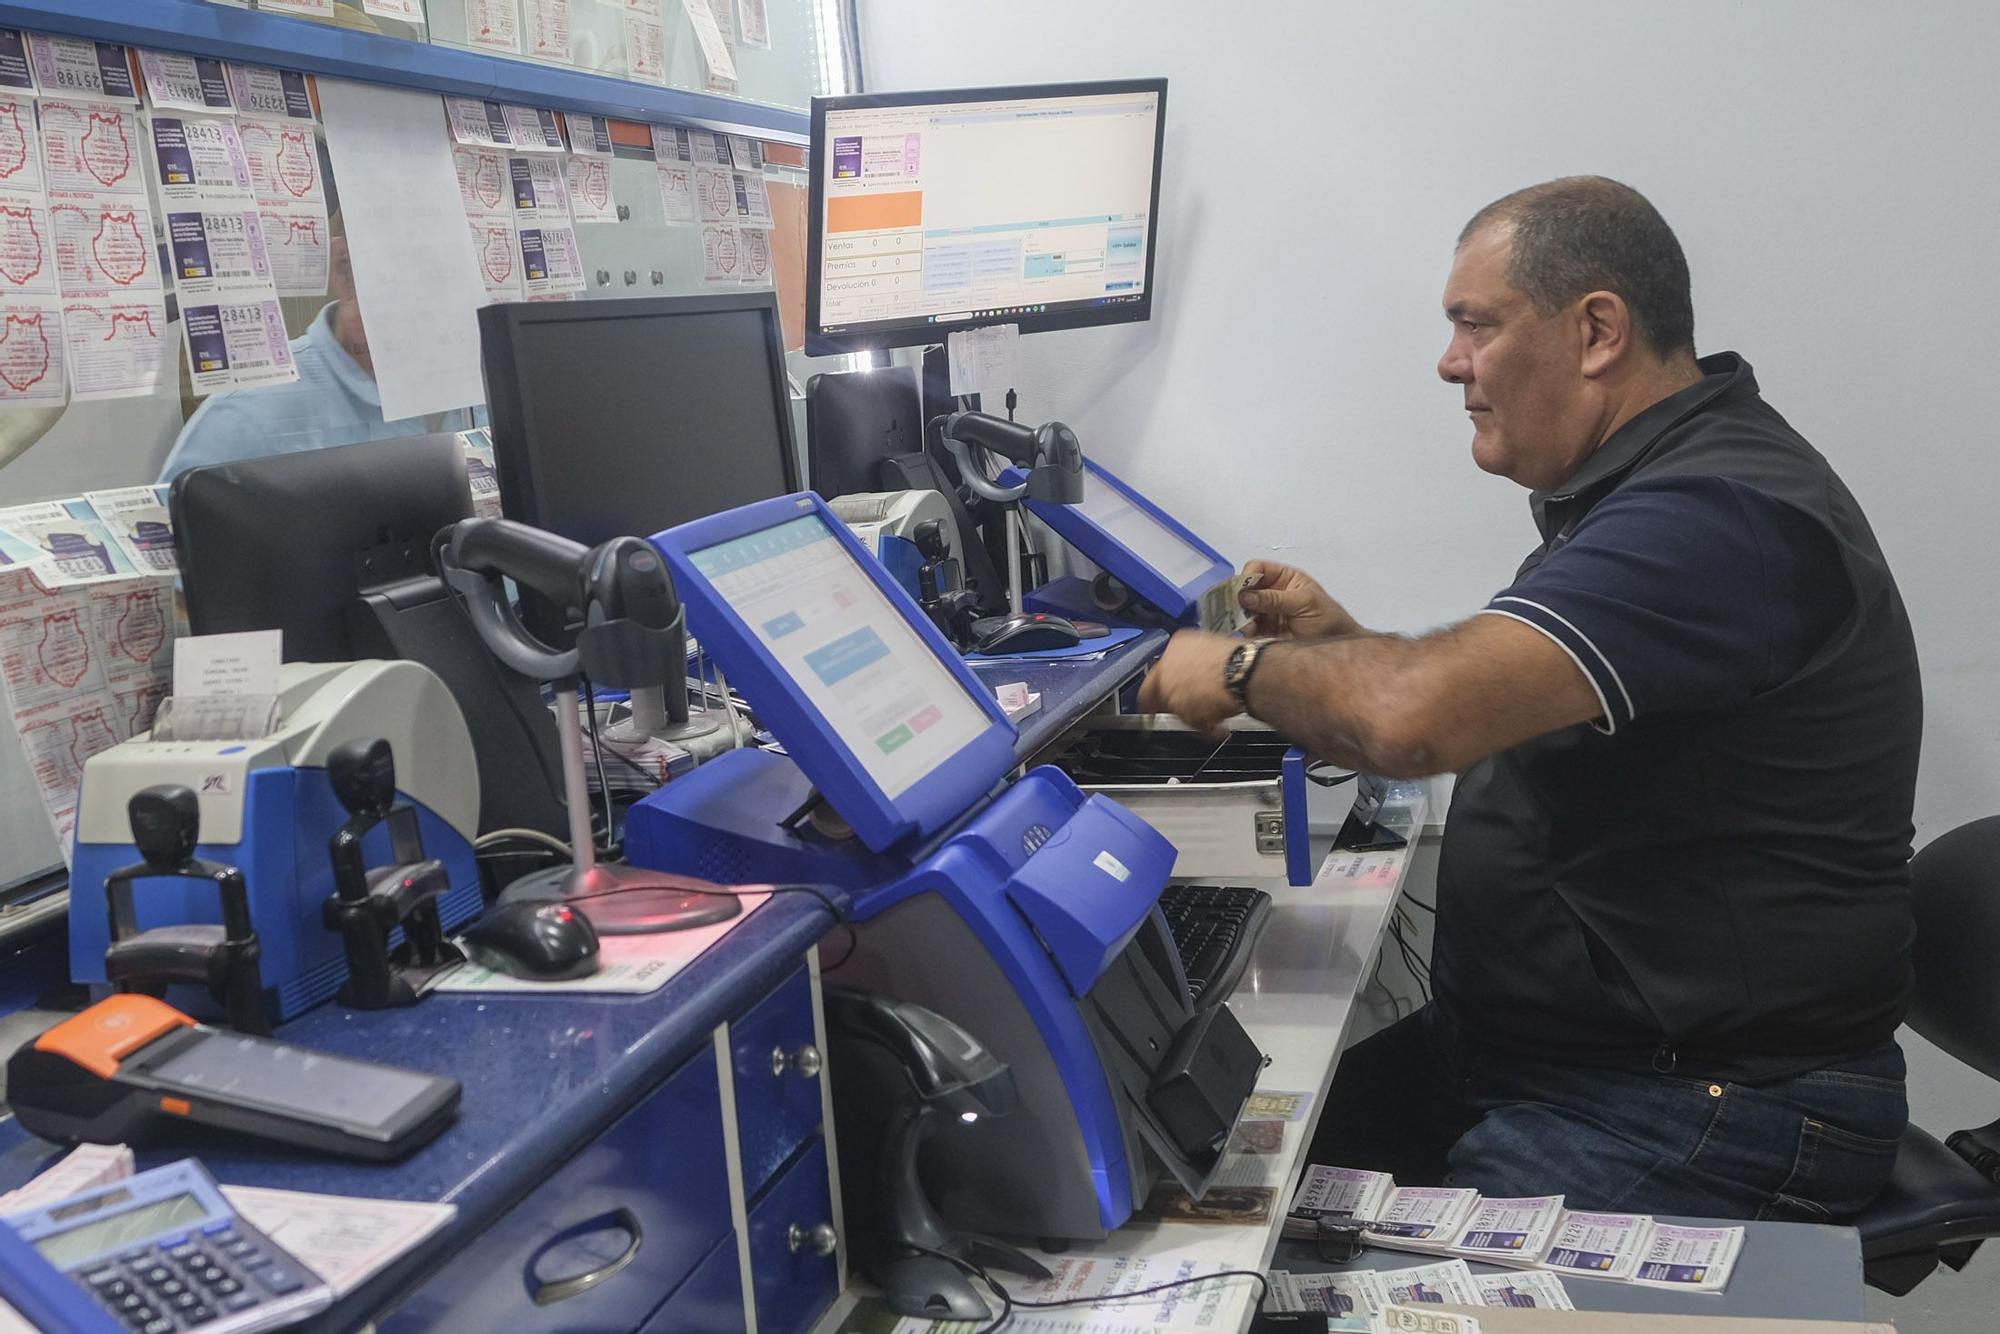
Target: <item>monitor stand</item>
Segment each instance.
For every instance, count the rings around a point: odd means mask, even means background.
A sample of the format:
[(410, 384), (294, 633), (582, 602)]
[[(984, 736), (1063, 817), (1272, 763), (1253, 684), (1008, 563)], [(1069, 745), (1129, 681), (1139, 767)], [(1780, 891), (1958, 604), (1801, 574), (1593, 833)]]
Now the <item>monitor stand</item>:
[(743, 905), (733, 892), (692, 878), (626, 865), (598, 863), (591, 824), (590, 800), (584, 768), (576, 682), (558, 683), (555, 694), (559, 738), (561, 745), (572, 862), (526, 876), (510, 884), (500, 897), (502, 902), (557, 899), (575, 905), (600, 935), (624, 935), (688, 929), (727, 920), (740, 914)]

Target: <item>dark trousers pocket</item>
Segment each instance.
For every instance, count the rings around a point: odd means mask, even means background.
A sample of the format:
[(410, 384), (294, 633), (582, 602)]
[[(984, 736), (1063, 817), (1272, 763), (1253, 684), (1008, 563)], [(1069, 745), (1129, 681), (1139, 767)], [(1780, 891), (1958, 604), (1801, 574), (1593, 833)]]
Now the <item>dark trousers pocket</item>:
[(1760, 1214), (1761, 1218), (1823, 1222), (1849, 1218), (1863, 1210), (1886, 1182), (1894, 1165), (1899, 1141), (1855, 1133), (1818, 1118), (1806, 1117), (1801, 1122), (1792, 1171)]

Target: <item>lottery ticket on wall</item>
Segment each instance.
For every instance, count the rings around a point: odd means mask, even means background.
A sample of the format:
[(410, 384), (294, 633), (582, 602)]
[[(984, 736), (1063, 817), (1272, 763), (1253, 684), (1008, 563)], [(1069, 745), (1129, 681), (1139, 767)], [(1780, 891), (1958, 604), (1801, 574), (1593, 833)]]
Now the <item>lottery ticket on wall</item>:
[(232, 100), (238, 112), (244, 115), (273, 119), (311, 122), (316, 119), (305, 75), (296, 71), (225, 62), (225, 75)]
[(516, 226), (519, 236), (522, 281), (528, 296), (581, 292), (586, 288), (562, 159), (537, 156), (514, 156), (508, 160)]
[(572, 39), (572, 21), (570, 0), (523, 0), (525, 54), (533, 58), (566, 64), (574, 63)]
[(727, 136), (725, 140), (730, 154), (730, 164), (741, 170), (763, 171), (766, 163), (762, 142), (743, 136)]
[(462, 145), (482, 147), (511, 147), (510, 131), (504, 109), (497, 101), (446, 96), (443, 100), (447, 120), (455, 142)]
[(656, 174), (665, 220), (668, 224), (693, 224), (697, 221), (694, 194), (693, 169), (685, 165), (669, 162), (657, 162)]
[(509, 142), (515, 151), (530, 153), (562, 153), (566, 149), (557, 115), (551, 110), (515, 105), (502, 105), (501, 111)]
[(747, 228), (770, 228), (774, 225), (773, 214), (767, 187), (761, 171), (738, 171), (730, 172), (732, 193), (738, 225)]
[(681, 132), (686, 138), (693, 156), (692, 160), (696, 165), (714, 166), (719, 165), (728, 166), (734, 164), (730, 161), (726, 137), (714, 135), (704, 131), (691, 130)]
[(732, 225), (705, 224), (702, 229), (704, 268), (704, 281), (708, 283), (739, 283), (741, 279), (741, 249), (736, 228)]
[(736, 59), (735, 28), (730, 0), (683, 0), (683, 6), (690, 18), (702, 56), (706, 75), (705, 85), (708, 91), (732, 96), (736, 94), (739, 76)]
[(704, 225), (727, 223), (733, 227), (737, 220), (734, 173), (726, 168), (696, 165), (693, 169), (693, 189), (699, 221)]
[(745, 285), (768, 286), (773, 282), (771, 248), (771, 234), (768, 229), (738, 228), (738, 244), (741, 257), (741, 280)]
[[(45, 407), (59, 406), (65, 401), (67, 389), (61, 299), (52, 296), (8, 296), (0, 299), (0, 406)], [(0, 551), (0, 570), (11, 562), (4, 551)]]
[(124, 45), (30, 32), (27, 38), (29, 59), (36, 84), (47, 95), (82, 100), (106, 100), (116, 102), (139, 102), (139, 92), (133, 81)]
[(290, 15), (332, 22), (335, 17), (334, 0), (257, 0), (260, 9), (285, 13)]
[(163, 284), (158, 264), (154, 222), (143, 169), (143, 131), (136, 111), (109, 103), (45, 99), (40, 109), (41, 144), (58, 285), (63, 301), (64, 358), (75, 397), (80, 400), (151, 394), (165, 381)]
[(58, 290), (52, 228), (36, 133), (34, 103), (14, 95), (0, 94), (0, 300), (22, 294), (54, 295)]
[(465, 0), (466, 41), (474, 47), (514, 55), (521, 54), (519, 0)]
[[(129, 575), (84, 586), (50, 585), (50, 567), (46, 563), (32, 570), (0, 571), (0, 684), (58, 841), (67, 860), (82, 766), (87, 758), (148, 729), (170, 682), (172, 645), (177, 629), (170, 579)], [(74, 500), (56, 506), (89, 509), (87, 502)]]
[(147, 299), (143, 293), (128, 299), (65, 300), (62, 315), (66, 359), (75, 400), (81, 401), (138, 396), (156, 392), (165, 382), (167, 371), (164, 303), (156, 292)]
[(572, 113), (564, 113), (570, 151), (575, 155), (608, 158), (614, 154), (608, 118), (600, 116)]
[(521, 300), (526, 294), (522, 279), (520, 249), (512, 206), (509, 157), (503, 150), (459, 144), (452, 151), (462, 204), (472, 235), (476, 260), (489, 301)]
[(199, 207), (226, 208), (239, 211), (253, 209), (256, 203), (251, 169), (237, 124), (228, 118), (156, 114), (151, 118), (154, 158), (161, 199), (168, 214)]
[(37, 92), (24, 33), (20, 29), (0, 28), (0, 90), (34, 96)]
[(612, 190), (609, 158), (571, 155), (565, 162), (565, 176), (574, 222), (579, 225), (617, 223), (617, 206)]
[(660, 0), (622, 0), (620, 16), (622, 37), (626, 55), (627, 77), (633, 80), (663, 84), (666, 80), (666, 38)]
[(267, 248), (274, 286), (279, 296), (322, 296), (326, 293), (330, 262), (330, 232), (314, 127), (308, 123), (245, 118), (238, 121), (238, 134), (249, 168), (252, 189)]
[(215, 296), (190, 305), (186, 296), (181, 307), (181, 321), (195, 393), (204, 394), (228, 388), (251, 387), (293, 381), (298, 378), (281, 309), (275, 297), (222, 285)]
[(734, 0), (738, 34), (743, 45), (755, 48), (770, 49), (771, 43), (767, 4), (765, 0)]
[(138, 54), (147, 104), (156, 111), (188, 111), (196, 113), (226, 114), (235, 110), (222, 62), (217, 59), (141, 49)]
[(385, 18), (422, 25), (426, 20), (421, 0), (361, 0), (364, 12), (371, 16)]

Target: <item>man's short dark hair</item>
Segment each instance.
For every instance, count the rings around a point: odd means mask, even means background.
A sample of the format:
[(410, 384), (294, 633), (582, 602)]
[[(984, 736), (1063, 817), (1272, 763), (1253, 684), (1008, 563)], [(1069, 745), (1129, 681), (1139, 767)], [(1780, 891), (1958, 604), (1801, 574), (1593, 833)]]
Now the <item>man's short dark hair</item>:
[(1575, 176), (1527, 187), (1493, 202), (1474, 215), (1459, 235), (1459, 246), (1490, 226), (1507, 226), (1512, 240), (1506, 280), (1545, 316), (1593, 290), (1611, 291), (1625, 300), (1640, 338), (1663, 360), (1694, 355), (1694, 323), (1688, 266), (1675, 234), (1652, 204), (1631, 186), (1600, 176)]

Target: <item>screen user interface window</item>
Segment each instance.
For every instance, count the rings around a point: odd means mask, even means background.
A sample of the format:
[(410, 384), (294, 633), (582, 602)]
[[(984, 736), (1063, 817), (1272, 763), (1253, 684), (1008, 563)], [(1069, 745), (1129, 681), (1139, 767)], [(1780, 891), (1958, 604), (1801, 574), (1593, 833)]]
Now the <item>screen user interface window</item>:
[(893, 801), (992, 726), (990, 718), (852, 557), (819, 516), (809, 515), (690, 553), (690, 559), (772, 655), (884, 794)]
[(1092, 469), (1085, 468), (1084, 498), (1077, 510), (1175, 587), (1184, 587), (1207, 572), (1215, 561), (1211, 556), (1186, 541)]
[(830, 335), (1043, 317), (1144, 300), (1162, 91), (1150, 90), (827, 110), (822, 172), (823, 202), (818, 327)]

